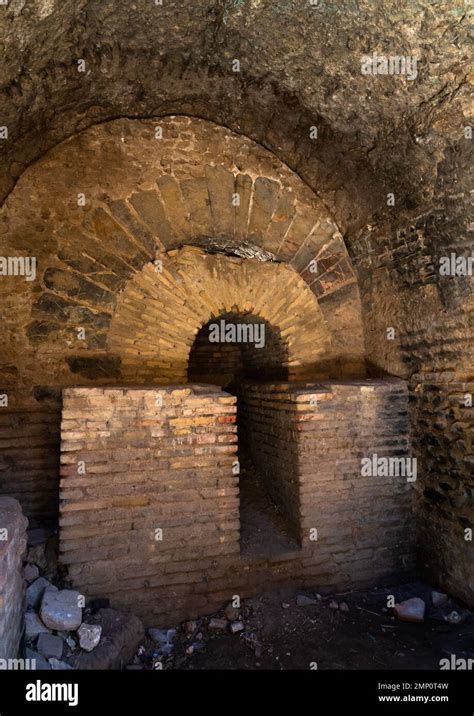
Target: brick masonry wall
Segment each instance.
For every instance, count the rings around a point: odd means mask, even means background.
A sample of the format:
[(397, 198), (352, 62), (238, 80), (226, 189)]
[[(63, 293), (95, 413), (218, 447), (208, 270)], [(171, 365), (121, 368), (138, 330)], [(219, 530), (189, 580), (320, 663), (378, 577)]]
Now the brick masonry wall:
[(26, 551), (26, 530), (28, 523), (22, 512), (18, 501), (7, 497), (0, 497), (0, 659), (17, 658), (23, 627), (23, 619), (25, 587), (22, 558)]
[[(231, 312), (240, 316), (255, 316), (268, 325), (266, 349), (244, 356), (245, 363), (253, 369), (250, 377), (274, 377), (274, 363), (282, 365), (286, 374), (303, 378), (365, 375), (365, 367), (360, 346), (342, 351), (337, 337), (340, 315), (327, 316), (305, 281), (287, 264), (208, 254), (195, 246), (186, 248), (161, 256), (162, 272), (151, 261), (129, 282), (118, 298), (111, 322), (98, 342), (97, 330), (105, 331), (100, 314), (91, 314), (87, 320), (82, 308), (63, 315), (63, 327), (74, 340), (67, 339), (72, 352), (54, 338), (49, 344), (35, 349), (28, 359), (32, 368), (24, 371), (16, 357), (8, 367), (8, 381), (0, 386), (0, 394), (8, 395), (8, 407), (0, 406), (0, 493), (9, 494), (21, 500), (22, 506), (29, 518), (57, 518), (59, 435), (61, 386), (84, 384), (89, 385), (185, 383), (188, 379), (188, 362), (197, 334), (212, 316), (216, 318)], [(271, 327), (281, 338), (281, 343), (271, 345)], [(85, 330), (85, 341), (76, 339), (79, 325)], [(59, 296), (50, 297), (53, 306), (63, 305)], [(271, 372), (266, 360), (272, 348)], [(48, 363), (44, 370), (40, 367), (43, 359)]]
[[(288, 351), (277, 330), (267, 322), (254, 316), (246, 314), (224, 314), (204, 325), (197, 335), (189, 355), (188, 370), (188, 381), (193, 382), (200, 382), (218, 384), (224, 388), (245, 378), (254, 379), (288, 379), (288, 370), (285, 366), (288, 361)], [(264, 344), (257, 348), (252, 342), (244, 343), (210, 342), (210, 328), (213, 323), (219, 325), (221, 320), (225, 320), (226, 325), (248, 324), (254, 326), (261, 325), (259, 337), (264, 336)]]
[(64, 396), (61, 454), (60, 560), (67, 566), (72, 583), (88, 594), (110, 596), (116, 605), (133, 608), (141, 617), (153, 622), (160, 614), (206, 607), (206, 596), (196, 593), (195, 584), (200, 582), (202, 568), (212, 571), (211, 565), (232, 555), (235, 561), (239, 551), (239, 515), (237, 478), (231, 471), (236, 451), (235, 398), (211, 387), (175, 387), (106, 389), (92, 388), (65, 389)]
[[(328, 364), (340, 375), (341, 363), (332, 331), (331, 321), (327, 321), (313, 293), (301, 277), (284, 263), (267, 262), (207, 253), (196, 247), (186, 247), (161, 257), (160, 272), (151, 262), (130, 282), (118, 299), (107, 340), (109, 355), (119, 358), (121, 375), (126, 383), (181, 383), (187, 380), (189, 355), (199, 331), (211, 320), (231, 313), (250, 315), (265, 321), (278, 332), (285, 349), (278, 357), (279, 364), (285, 366), (290, 376), (329, 375)], [(347, 369), (360, 371), (366, 366), (349, 353), (344, 356)]]
[(59, 498), (58, 483), (60, 443), (60, 425), (61, 405), (59, 401), (49, 400), (37, 402), (27, 410), (16, 407), (0, 409), (0, 490), (8, 495), (14, 495), (20, 502), (25, 513), (40, 515), (44, 519), (57, 520)]
[(361, 459), (376, 454), (380, 457), (410, 456), (406, 382), (395, 379), (313, 384), (251, 384), (243, 386), (239, 402), (243, 412), (241, 434), (245, 435), (254, 463), (265, 478), (269, 490), (286, 511), (303, 545), (309, 548), (311, 544), (310, 530), (317, 529), (318, 556), (326, 556), (340, 579), (355, 580), (398, 568), (411, 567), (413, 562), (414, 520), (412, 510), (412, 488), (403, 477), (361, 476)]
[(423, 572), (439, 585), (469, 605), (474, 605), (474, 510), (473, 506), (474, 484), (473, 407), (474, 381), (466, 379), (451, 371), (418, 373), (413, 375), (411, 386), (415, 430), (413, 440), (416, 453), (424, 463), (425, 479), (417, 484), (417, 525), (421, 538), (418, 545), (419, 563)]
[[(236, 457), (235, 398), (208, 386), (163, 386), (155, 388), (69, 388), (64, 391), (61, 467), (60, 557), (75, 587), (90, 596), (108, 596), (114, 605), (132, 609), (148, 624), (166, 625), (216, 609), (236, 594), (246, 597), (268, 587), (295, 582), (302, 586), (339, 587), (375, 583), (407, 573), (413, 567), (411, 489), (402, 478), (360, 477), (360, 458), (376, 448), (381, 456), (400, 455), (408, 450), (405, 383), (394, 380), (331, 384), (246, 384), (240, 417), (244, 429), (254, 426), (253, 448), (255, 461), (276, 484), (275, 499), (285, 499), (299, 534), (302, 548), (272, 556), (244, 556), (240, 554), (238, 477), (231, 470)], [(318, 541), (310, 540), (309, 530), (318, 529)], [(81, 460), (87, 474), (77, 474)], [(163, 404), (157, 408), (156, 395), (162, 395)], [(156, 540), (156, 529), (163, 529), (162, 539)], [(317, 408), (310, 404), (311, 397), (317, 397)], [(286, 467), (294, 466), (289, 480)]]
[[(473, 452), (474, 410), (473, 403), (461, 405), (463, 391), (473, 396), (474, 312), (474, 283), (471, 275), (443, 275), (440, 271), (440, 258), (452, 256), (473, 256), (472, 211), (472, 184), (467, 167), (472, 165), (473, 142), (465, 136), (461, 124), (454, 140), (436, 163), (435, 181), (425, 212), (418, 206), (411, 212), (401, 212), (397, 197), (397, 210), (383, 221), (372, 221), (357, 237), (347, 237), (352, 246), (351, 255), (357, 270), (364, 316), (367, 357), (371, 375), (387, 372), (408, 379), (410, 387), (410, 417), (414, 448), (420, 463), (420, 476), (416, 486), (417, 541), (420, 567), (429, 580), (474, 608), (474, 542), (464, 539), (466, 529), (474, 531), (474, 472), (472, 468)], [(387, 327), (395, 328), (394, 340), (387, 340)], [(419, 185), (426, 190), (426, 180)]]
[(188, 368), (188, 377), (190, 382), (205, 383), (210, 383), (224, 387), (228, 385), (236, 379), (242, 377), (244, 370), (244, 363), (240, 344), (214, 344), (209, 341), (208, 325), (206, 325), (198, 334), (190, 354)]

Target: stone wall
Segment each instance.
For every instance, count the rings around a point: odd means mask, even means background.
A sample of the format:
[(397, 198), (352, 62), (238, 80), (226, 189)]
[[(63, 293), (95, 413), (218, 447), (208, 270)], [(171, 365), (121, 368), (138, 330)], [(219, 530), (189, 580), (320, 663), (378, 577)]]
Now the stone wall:
[(28, 522), (22, 513), (20, 505), (16, 500), (6, 497), (0, 497), (0, 659), (16, 658), (23, 630), (23, 621), (25, 586), (23, 575), (23, 563), (22, 558), (26, 552), (26, 529)]
[[(410, 388), (410, 419), (414, 448), (420, 463), (420, 476), (416, 486), (419, 564), (425, 576), (472, 607), (474, 603), (474, 542), (464, 540), (464, 529), (474, 531), (474, 474), (472, 468), (474, 417), (473, 397), (474, 313), (473, 278), (469, 275), (443, 275), (440, 271), (440, 258), (454, 255), (468, 258), (473, 252), (471, 217), (471, 183), (465, 166), (472, 163), (473, 142), (460, 132), (458, 140), (449, 150), (438, 167), (437, 179), (427, 212), (417, 211), (416, 217), (411, 219), (399, 212), (392, 219), (368, 226), (352, 244), (352, 256), (358, 272), (363, 308), (369, 375), (394, 374), (408, 379)], [(394, 330), (393, 338), (388, 341), (387, 330), (391, 326)], [(472, 397), (462, 405), (463, 390)]]
[(474, 381), (453, 372), (446, 371), (432, 373), (426, 372), (414, 374), (411, 386), (415, 430), (413, 440), (416, 453), (424, 464), (424, 479), (417, 484), (417, 515), (419, 562), (423, 574), (467, 604), (474, 605), (474, 473), (473, 416)]
[[(239, 545), (239, 478), (234, 473), (237, 446), (235, 398), (208, 386), (158, 386), (154, 388), (72, 388), (64, 390), (61, 469), (60, 557), (75, 587), (89, 596), (109, 596), (114, 606), (129, 607), (150, 624), (168, 624), (217, 609), (234, 595), (248, 596), (273, 585), (296, 584), (331, 588), (378, 582), (407, 574), (413, 565), (411, 486), (401, 477), (361, 477), (361, 458), (376, 449), (380, 455), (397, 456), (408, 452), (406, 388), (402, 380), (328, 384), (267, 384), (245, 383), (239, 415), (245, 432), (254, 431), (250, 440), (255, 461), (269, 481), (279, 486), (272, 494), (286, 498), (302, 546), (276, 554), (241, 555)], [(316, 528), (318, 540), (311, 539)]]

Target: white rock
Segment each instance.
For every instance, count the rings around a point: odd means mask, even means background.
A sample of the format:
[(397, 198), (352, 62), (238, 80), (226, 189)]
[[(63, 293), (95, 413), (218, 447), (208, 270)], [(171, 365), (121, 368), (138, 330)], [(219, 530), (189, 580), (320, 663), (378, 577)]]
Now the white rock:
[(415, 597), (395, 605), (394, 610), (395, 616), (400, 620), (420, 623), (424, 621), (425, 609), (425, 603), (421, 598)]
[(244, 630), (244, 626), (243, 622), (239, 621), (235, 621), (230, 624), (230, 630), (232, 634), (235, 634), (240, 632)]
[(170, 643), (172, 642), (176, 635), (176, 629), (168, 629), (148, 628), (148, 634), (153, 640), (159, 644)]
[(456, 611), (452, 611), (446, 618), (445, 616), (445, 621), (449, 623), (450, 624), (455, 625), (459, 624), (462, 620), (462, 619), (461, 615), (457, 612)]
[(82, 609), (79, 605), (81, 596), (78, 591), (70, 590), (62, 590), (56, 591), (46, 590), (43, 596), (40, 612), (40, 616), (45, 625), (54, 630), (64, 630), (68, 631), (75, 630), (81, 625), (82, 617)]
[(340, 611), (347, 612), (349, 612), (350, 609), (348, 604), (345, 602), (341, 602), (339, 605), (339, 607)]
[(297, 606), (305, 606), (314, 605), (318, 603), (317, 600), (307, 596), (307, 595), (302, 594), (298, 594), (296, 598), (296, 602)]
[(338, 610), (339, 608), (339, 606), (337, 602), (333, 600), (329, 604), (329, 608), (333, 610)]
[(78, 630), (79, 642), (80, 647), (90, 653), (99, 644), (102, 631), (102, 626), (83, 623)]

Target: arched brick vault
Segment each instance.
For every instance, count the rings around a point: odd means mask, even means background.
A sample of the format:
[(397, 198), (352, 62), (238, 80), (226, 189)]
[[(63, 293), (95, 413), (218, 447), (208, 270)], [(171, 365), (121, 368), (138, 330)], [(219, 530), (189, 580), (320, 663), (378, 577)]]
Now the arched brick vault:
[[(116, 117), (149, 117), (176, 114), (197, 115), (247, 135), (272, 151), (324, 199), (340, 227), (357, 270), (363, 310), (367, 356), (374, 368), (412, 379), (412, 418), (420, 461), (419, 498), (424, 562), (445, 586), (465, 595), (472, 570), (472, 545), (462, 540), (462, 527), (472, 524), (472, 410), (462, 406), (462, 395), (472, 390), (473, 299), (471, 278), (439, 278), (437, 258), (452, 252), (472, 253), (469, 168), (472, 164), (472, 141), (465, 137), (465, 128), (472, 123), (467, 74), (470, 57), (466, 51), (469, 17), (464, 0), (439, 0), (435, 13), (431, 2), (389, 3), (339, 1), (303, 11), (298, 3), (169, 0), (159, 10), (148, 0), (118, 4), (113, 0), (50, 0), (46, 3), (11, 3), (3, 8), (1, 85), (2, 121), (10, 130), (0, 156), (0, 197), (6, 196), (20, 176), (18, 188), (34, 167), (26, 168), (66, 137), (77, 148), (76, 131)], [(25, 332), (31, 304), (31, 286), (9, 280), (2, 281), (8, 295), (2, 295), (3, 337), (10, 336), (16, 351), (3, 359), (0, 381), (5, 385), (27, 384), (36, 367), (42, 384), (57, 377), (29, 352)], [(55, 254), (57, 242), (48, 232), (52, 198), (44, 195), (40, 209), (35, 195), (39, 188), (31, 184), (17, 207), (19, 232), (5, 214), (0, 230), (4, 248), (13, 233), (18, 253), (27, 253), (34, 242)], [(419, 57), (419, 75), (414, 83), (399, 77), (367, 77), (360, 74), (360, 56), (374, 50)], [(90, 325), (92, 313), (97, 326), (109, 314), (79, 305), (74, 320)], [(32, 493), (38, 460), (24, 468), (20, 463), (16, 474)], [(74, 186), (75, 172), (88, 173), (77, 164), (78, 152), (70, 152), (70, 185)], [(86, 58), (88, 73), (79, 78), (76, 63), (79, 57)], [(230, 72), (232, 58), (241, 59), (242, 73)], [(51, 500), (44, 489), (36, 498), (37, 507)], [(396, 207), (385, 206), (388, 191), (396, 193)], [(318, 142), (309, 139), (309, 126), (318, 125)], [(386, 327), (395, 327), (395, 340), (387, 342)], [(16, 482), (8, 473), (4, 489)], [(31, 445), (31, 430), (21, 444)], [(0, 478), (6, 476), (4, 464), (0, 463)], [(63, 201), (63, 219), (70, 214)], [(66, 365), (61, 380), (70, 374)], [(51, 394), (41, 390), (38, 399)], [(107, 154), (111, 169), (113, 152)]]
[(201, 249), (189, 247), (163, 256), (160, 264), (161, 272), (157, 274), (155, 264), (148, 264), (129, 283), (119, 298), (108, 335), (108, 350), (121, 358), (121, 374), (130, 381), (152, 382), (158, 378), (162, 382), (187, 382), (189, 353), (200, 328), (212, 318), (224, 313), (249, 313), (263, 319), (278, 330), (288, 352), (287, 368), (290, 379), (301, 379), (321, 375), (338, 358), (332, 355), (330, 327), (332, 320), (327, 323), (313, 293), (299, 275), (287, 265), (204, 253)]
[[(363, 375), (365, 371), (361, 310), (356, 277), (341, 234), (322, 201), (292, 172), (273, 155), (250, 140), (211, 123), (187, 117), (171, 117), (164, 120), (118, 120), (93, 127), (63, 143), (25, 172), (1, 210), (1, 255), (37, 256), (38, 281), (28, 282), (18, 277), (6, 277), (0, 282), (4, 343), (2, 381), (10, 396), (11, 434), (22, 432), (26, 446), (31, 432), (35, 435), (34, 457), (3, 452), (3, 491), (19, 494), (29, 514), (53, 513), (57, 490), (57, 469), (55, 453), (59, 414), (49, 406), (65, 385), (169, 380), (173, 373), (162, 364), (161, 371), (138, 372), (139, 353), (147, 345), (147, 357), (157, 365), (161, 356), (152, 352), (153, 329), (145, 341), (139, 330), (159, 304), (155, 287), (161, 286), (160, 301), (167, 291), (166, 319), (154, 323), (157, 347), (162, 329), (164, 342), (178, 314), (192, 315), (192, 324), (183, 341), (188, 352), (200, 327), (223, 308), (254, 308), (255, 312), (286, 333), (294, 375)], [(165, 363), (179, 362), (181, 379), (185, 379), (187, 354), (178, 352), (179, 337), (175, 334)], [(133, 315), (131, 299), (138, 295), (139, 317)], [(155, 261), (163, 261), (163, 274), (152, 269)], [(134, 359), (122, 349), (125, 344), (134, 346)], [(199, 313), (197, 306), (204, 300), (208, 307)], [(206, 283), (210, 296), (203, 297), (202, 285)], [(116, 337), (126, 333), (122, 347)], [(162, 138), (157, 138), (156, 127), (160, 126)], [(179, 313), (177, 300), (186, 307)], [(78, 195), (86, 202), (78, 206)]]
[[(42, 282), (31, 283), (8, 277), (0, 282), (3, 339), (1, 387), (10, 393), (10, 409), (1, 413), (4, 439), (0, 463), (1, 491), (19, 496), (29, 516), (55, 516), (57, 499), (59, 403), (51, 404), (63, 384), (120, 381), (120, 363), (107, 349), (108, 328), (118, 296), (129, 280), (160, 253), (183, 244), (211, 241), (213, 249), (285, 261), (301, 272), (297, 262), (314, 250), (325, 273), (319, 273), (311, 286), (325, 315), (340, 315), (339, 329), (331, 331), (332, 348), (338, 355), (350, 355), (349, 367), (357, 368), (362, 342), (361, 313), (365, 321), (366, 355), (375, 368), (413, 378), (412, 416), (421, 476), (417, 484), (422, 561), (440, 583), (470, 601), (472, 561), (462, 530), (472, 524), (471, 410), (462, 406), (462, 395), (472, 391), (472, 296), (467, 279), (445, 279), (443, 286), (437, 275), (432, 241), (437, 240), (438, 254), (469, 247), (469, 236), (463, 233), (468, 193), (464, 174), (446, 187), (444, 176), (440, 177), (435, 211), (412, 220), (403, 209), (391, 220), (376, 221), (350, 240), (362, 295), (362, 312), (355, 273), (337, 227), (318, 197), (273, 155), (252, 142), (209, 123), (187, 118), (143, 121), (119, 120), (94, 127), (66, 141), (25, 171), (2, 208), (0, 225), (1, 255), (37, 255)], [(235, 210), (233, 240), (224, 229), (224, 215), (212, 222), (212, 183), (216, 195), (226, 188), (218, 172), (203, 169), (207, 165), (216, 169), (216, 154), (238, 183), (251, 179), (252, 197), (261, 196), (263, 201), (247, 204), (248, 228), (253, 227), (251, 240), (240, 232)], [(283, 187), (295, 200), (291, 226), (308, 223), (303, 247), (274, 241), (290, 216), (274, 207), (265, 232), (258, 220), (271, 198), (281, 200)], [(163, 192), (155, 178), (169, 174), (173, 168), (180, 191), (173, 195), (174, 182), (168, 184), (173, 226), (179, 228), (178, 235), (166, 234), (166, 205), (158, 221), (149, 214), (149, 192)], [(155, 125), (165, 128), (178, 120), (184, 130), (155, 140)], [(199, 151), (191, 155), (195, 138), (190, 125), (203, 127)], [(445, 174), (455, 176), (457, 159), (455, 150), (446, 161)], [(456, 210), (445, 209), (446, 190), (456, 198)], [(79, 341), (71, 326), (84, 326), (88, 341)], [(396, 340), (387, 342), (386, 327), (395, 327)], [(77, 207), (77, 192), (86, 194), (86, 207)], [(210, 204), (199, 200), (205, 180)], [(164, 152), (156, 162), (157, 143)], [(226, 141), (214, 143), (219, 133)]]
[[(312, 8), (309, 2), (273, 2), (265, 0), (166, 0), (161, 7), (148, 0), (117, 4), (114, 0), (50, 0), (28, 5), (12, 3), (2, 9), (3, 60), (0, 78), (2, 120), (9, 128), (9, 142), (3, 143), (0, 161), (0, 196), (5, 196), (25, 168), (58, 142), (93, 124), (120, 116), (145, 117), (169, 114), (194, 114), (243, 133), (271, 149), (337, 207), (343, 226), (363, 226), (375, 208), (383, 205), (390, 186), (403, 195), (403, 204), (412, 208), (430, 197), (439, 161), (448, 145), (459, 140), (463, 112), (468, 106), (468, 14), (463, 0), (439, 0), (434, 13), (432, 3), (421, 0), (412, 3), (322, 2)], [(360, 57), (380, 45), (381, 36), (386, 47), (420, 59), (417, 82), (404, 81), (401, 77), (367, 78), (360, 73)], [(320, 135), (316, 151), (307, 131), (310, 125), (318, 124)], [(77, 71), (77, 58), (84, 58), (88, 69), (82, 76)], [(241, 60), (241, 72), (232, 72), (232, 58)]]
[[(89, 129), (52, 151), (25, 174), (3, 208), (4, 227), (8, 232), (4, 251), (37, 256), (40, 281), (29, 283), (7, 278), (0, 286), (9, 295), (14, 281), (16, 300), (22, 303), (22, 311), (8, 310), (4, 325), (7, 346), (21, 347), (23, 365), (12, 367), (16, 381), (31, 395), (31, 386), (42, 382), (62, 384), (83, 375), (106, 380), (121, 374), (114, 360), (99, 360), (94, 374), (90, 358), (107, 352), (107, 335), (118, 296), (143, 267), (165, 252), (189, 243), (263, 261), (282, 262), (299, 274), (317, 300), (326, 323), (330, 323), (333, 355), (346, 356), (349, 373), (362, 373), (363, 339), (357, 282), (347, 251), (336, 225), (319, 199), (290, 171), (272, 155), (249, 140), (210, 123), (181, 116), (159, 121), (163, 139), (155, 138), (156, 121), (118, 120)], [(78, 194), (85, 196), (85, 206), (77, 206)], [(84, 340), (77, 340), (80, 326), (85, 330)], [(237, 207), (232, 204), (236, 194), (241, 200)], [(310, 268), (316, 260), (317, 273)]]

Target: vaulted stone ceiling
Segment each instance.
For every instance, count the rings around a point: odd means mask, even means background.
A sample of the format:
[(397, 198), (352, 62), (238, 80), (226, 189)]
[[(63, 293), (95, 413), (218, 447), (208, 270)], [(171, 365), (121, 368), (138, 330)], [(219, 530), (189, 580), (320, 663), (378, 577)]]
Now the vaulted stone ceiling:
[[(108, 0), (11, 0), (0, 8), (0, 126), (8, 128), (8, 139), (0, 139), (0, 197), (7, 196), (28, 166), (58, 144), (88, 127), (115, 118), (147, 118), (181, 114), (209, 120), (259, 142), (293, 170), (323, 202), (339, 228), (355, 268), (362, 307), (367, 361), (373, 372), (386, 372), (410, 378), (412, 391), (412, 426), (424, 473), (418, 484), (422, 561), (459, 594), (472, 595), (472, 555), (463, 538), (463, 529), (472, 524), (472, 410), (463, 403), (465, 393), (473, 393), (472, 372), (474, 305), (471, 277), (439, 275), (439, 257), (472, 253), (469, 169), (472, 153), (468, 74), (468, 4), (462, 0), (369, 2), (364, 0), (319, 0), (314, 7), (308, 0), (178, 0), (119, 2)], [(361, 57), (371, 53), (417, 57), (417, 76), (366, 76), (361, 71)], [(8, 226), (1, 224), (0, 235), (9, 244)], [(394, 329), (394, 340), (386, 340), (388, 328)], [(51, 467), (51, 493), (55, 488), (55, 474)], [(317, 128), (317, 138), (311, 138), (311, 127)], [(86, 61), (80, 73), (78, 61)]]
[[(24, 281), (20, 287), (16, 276), (6, 277), (0, 283), (4, 335), (0, 379), (15, 387), (11, 405), (36, 404), (33, 386), (48, 383), (64, 385), (79, 378), (155, 382), (186, 380), (188, 353), (200, 326), (224, 310), (255, 311), (289, 337), (291, 376), (365, 376), (365, 356), (360, 297), (355, 272), (338, 228), (322, 202), (275, 156), (250, 140), (212, 123), (186, 117), (171, 117), (152, 120), (114, 120), (86, 130), (58, 146), (24, 172), (0, 211), (0, 257), (20, 253), (35, 256), (39, 281)], [(116, 323), (116, 339), (110, 342), (111, 321)], [(79, 325), (85, 334), (78, 340)]]
[[(471, 290), (464, 280), (439, 281), (435, 263), (455, 246), (470, 250), (468, 171), (473, 142), (465, 136), (469, 121), (468, 8), (463, 0), (374, 3), (362, 0), (319, 0), (313, 7), (310, 0), (166, 0), (137, 0), (132, 3), (107, 0), (46, 0), (36, 3), (12, 0), (0, 9), (0, 90), (1, 126), (8, 127), (8, 139), (0, 141), (0, 196), (5, 196), (28, 165), (61, 140), (92, 124), (116, 117), (153, 117), (170, 114), (187, 114), (215, 121), (259, 142), (292, 168), (325, 202), (335, 218), (358, 268), (367, 316), (382, 301), (376, 277), (385, 274), (383, 283), (415, 287), (426, 286), (427, 299), (417, 290), (415, 305), (421, 300), (433, 332), (443, 310), (456, 310), (453, 330), (464, 330), (470, 319), (458, 307), (466, 303)], [(373, 53), (417, 57), (417, 78), (399, 76), (368, 76), (361, 73), (361, 56)], [(417, 334), (412, 302), (401, 308), (396, 300), (383, 299), (387, 313), (398, 316), (397, 323), (409, 322), (402, 352), (413, 355), (411, 334)], [(388, 358), (391, 367), (401, 374), (404, 361)], [(394, 193), (395, 206), (387, 206), (387, 193)], [(310, 138), (310, 127), (317, 127), (318, 139)], [(234, 72), (234, 59), (240, 62), (240, 72)], [(78, 61), (86, 62), (80, 73)]]
[[(319, 0), (315, 7), (307, 0), (163, 0), (160, 6), (152, 0), (137, 0), (133, 3), (108, 0), (48, 0), (36, 3), (14, 0), (0, 9), (2, 65), (0, 69), (2, 124), (9, 127), (9, 141), (3, 143), (1, 189), (4, 195), (27, 165), (55, 143), (90, 124), (119, 116), (145, 117), (171, 113), (189, 114), (207, 118), (241, 132), (272, 149), (315, 188), (335, 204), (347, 226), (360, 225), (374, 208), (384, 206), (386, 191), (397, 193), (399, 210), (428, 201), (433, 194), (439, 163), (462, 139), (467, 103), (467, 9), (463, 0), (379, 3), (351, 0)], [(416, 56), (419, 61), (416, 82), (398, 76), (369, 78), (360, 72), (360, 57), (371, 52), (394, 54)], [(317, 146), (309, 138), (309, 126), (319, 126)], [(239, 59), (241, 72), (233, 72), (232, 60)], [(85, 59), (85, 72), (78, 72), (79, 59)]]

